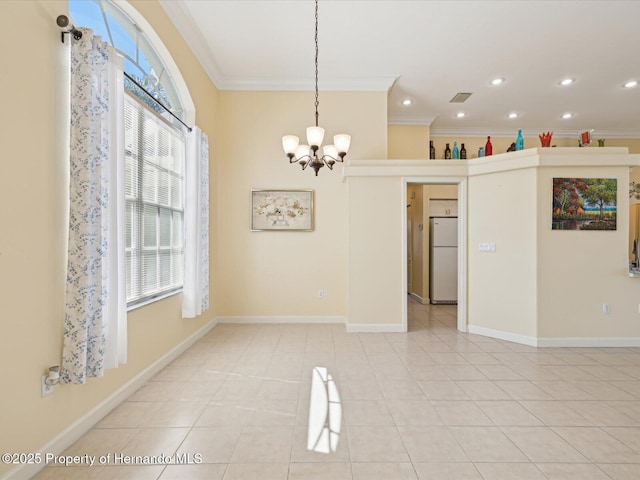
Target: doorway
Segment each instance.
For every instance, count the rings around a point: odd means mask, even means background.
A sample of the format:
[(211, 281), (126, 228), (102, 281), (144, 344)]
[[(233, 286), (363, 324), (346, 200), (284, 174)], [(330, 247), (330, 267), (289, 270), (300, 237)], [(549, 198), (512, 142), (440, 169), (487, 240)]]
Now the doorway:
[(467, 269), (466, 194), (467, 182), (466, 178), (460, 177), (434, 178), (414, 178), (408, 177), (404, 179), (404, 196), (403, 209), (406, 213), (403, 217), (403, 230), (406, 236), (403, 244), (406, 249), (403, 253), (403, 288), (404, 296), (403, 321), (405, 332), (408, 328), (408, 300), (415, 301), (423, 305), (431, 305), (431, 300), (430, 267), (432, 262), (429, 245), (429, 220), (431, 216), (457, 218), (457, 267), (453, 267), (457, 272), (457, 330), (463, 332), (467, 332)]

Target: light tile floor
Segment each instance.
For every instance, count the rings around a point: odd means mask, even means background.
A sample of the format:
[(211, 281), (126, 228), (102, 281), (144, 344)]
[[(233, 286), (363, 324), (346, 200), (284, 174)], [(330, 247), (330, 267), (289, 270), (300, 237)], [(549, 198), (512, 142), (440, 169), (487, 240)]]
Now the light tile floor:
[[(124, 402), (64, 453), (72, 455), (188, 455), (192, 462), (199, 454), (203, 463), (184, 465), (117, 465), (86, 467), (46, 467), (35, 479), (283, 480), (288, 479), (427, 480), (640, 480), (640, 349), (570, 348), (541, 349), (456, 332), (454, 306), (424, 306), (409, 300), (409, 334), (349, 334), (340, 325), (220, 325)], [(306, 450), (312, 368), (326, 366), (337, 383), (342, 400), (343, 418), (337, 451), (330, 455)]]

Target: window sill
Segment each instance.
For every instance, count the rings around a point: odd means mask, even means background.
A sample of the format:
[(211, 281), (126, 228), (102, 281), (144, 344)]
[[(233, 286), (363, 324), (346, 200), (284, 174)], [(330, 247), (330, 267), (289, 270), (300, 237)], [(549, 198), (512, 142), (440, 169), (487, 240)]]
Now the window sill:
[(179, 288), (180, 289), (170, 291), (151, 298), (148, 298), (137, 303), (132, 304), (127, 306), (127, 312), (129, 312), (139, 308), (150, 304), (170, 297), (182, 293), (183, 289)]

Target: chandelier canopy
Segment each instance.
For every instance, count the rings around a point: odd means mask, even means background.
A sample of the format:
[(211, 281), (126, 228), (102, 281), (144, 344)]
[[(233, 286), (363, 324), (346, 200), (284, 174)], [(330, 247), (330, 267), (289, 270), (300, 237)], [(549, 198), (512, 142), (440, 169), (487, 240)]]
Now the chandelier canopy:
[(331, 171), (336, 162), (343, 162), (344, 158), (349, 150), (351, 139), (350, 135), (344, 134), (338, 134), (334, 136), (334, 144), (322, 146), (322, 155), (318, 153), (324, 139), (325, 130), (318, 125), (318, 107), (319, 103), (318, 96), (318, 0), (315, 3), (315, 126), (308, 127), (306, 130), (308, 145), (300, 145), (300, 138), (294, 135), (286, 135), (282, 137), (282, 143), (284, 151), (289, 159), (290, 163), (299, 163), (304, 171), (309, 165), (315, 172), (316, 177), (320, 169), (326, 165)]

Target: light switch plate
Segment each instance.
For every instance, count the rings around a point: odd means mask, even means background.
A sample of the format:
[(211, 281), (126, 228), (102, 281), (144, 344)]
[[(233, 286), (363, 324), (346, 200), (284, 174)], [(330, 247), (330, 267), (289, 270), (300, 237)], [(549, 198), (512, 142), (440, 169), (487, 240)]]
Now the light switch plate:
[(478, 246), (478, 252), (495, 253), (496, 251), (496, 244), (493, 242), (488, 242), (486, 243), (479, 243)]

